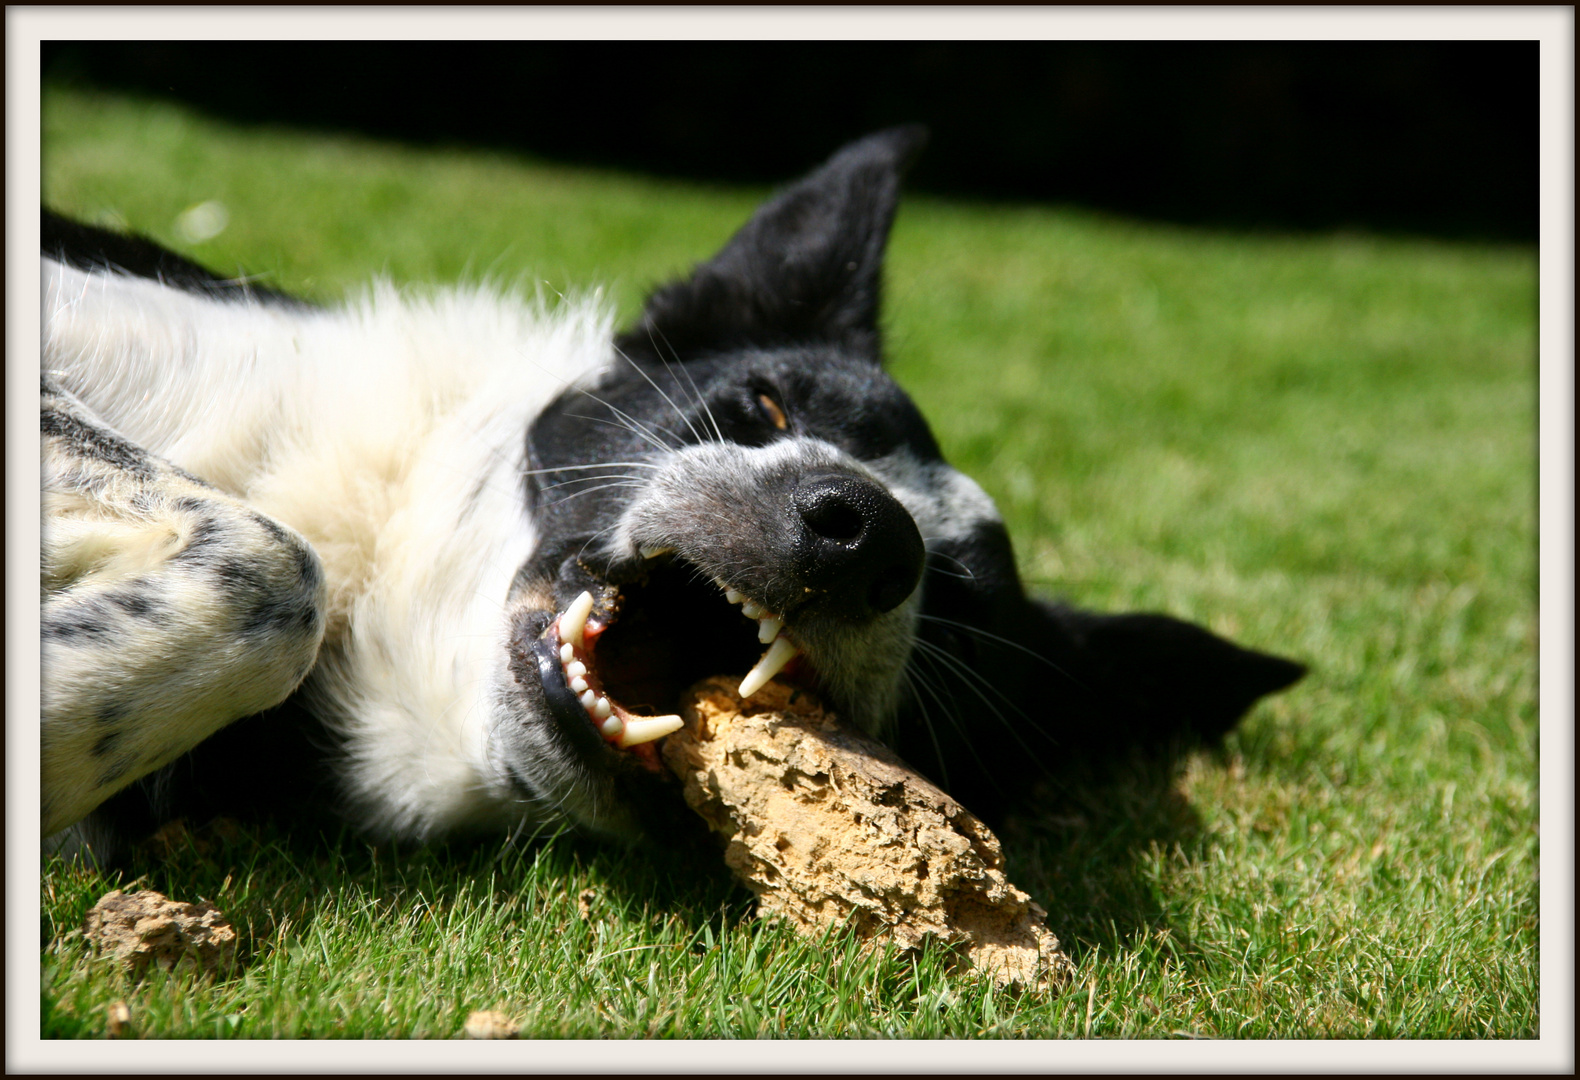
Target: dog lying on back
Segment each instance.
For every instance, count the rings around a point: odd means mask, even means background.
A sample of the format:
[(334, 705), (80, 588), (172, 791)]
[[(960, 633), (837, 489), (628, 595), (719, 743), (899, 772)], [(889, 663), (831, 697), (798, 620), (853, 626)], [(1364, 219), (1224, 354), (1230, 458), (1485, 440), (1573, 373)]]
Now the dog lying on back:
[(107, 850), (200, 792), (294, 791), (301, 776), (331, 777), (324, 796), (368, 834), (415, 840), (564, 819), (593, 832), (625, 837), (661, 827), (679, 798), (654, 755), (684, 689), (701, 676), (734, 671), (748, 693), (775, 675), (812, 686), (844, 719), (884, 739), (978, 813), (993, 815), (1023, 793), (1046, 761), (1081, 749), (1224, 733), (1258, 697), (1291, 684), (1304, 669), (1159, 614), (1097, 615), (1027, 597), (1000, 516), (982, 488), (947, 464), (923, 417), (883, 368), (879, 329), (881, 267), (903, 171), (924, 137), (908, 127), (863, 138), (766, 203), (712, 260), (652, 294), (637, 324), (617, 334), (597, 301), (528, 302), (475, 287), (417, 296), (380, 284), (349, 306), (327, 309), (214, 275), (150, 242), (43, 217), (43, 828), (57, 846)]

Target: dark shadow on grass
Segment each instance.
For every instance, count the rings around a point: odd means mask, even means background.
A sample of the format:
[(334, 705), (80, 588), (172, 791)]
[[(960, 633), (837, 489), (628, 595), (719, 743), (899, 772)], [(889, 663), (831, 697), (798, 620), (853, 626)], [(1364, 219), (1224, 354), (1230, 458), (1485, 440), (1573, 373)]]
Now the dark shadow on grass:
[[(655, 908), (719, 908), (721, 891), (728, 892), (728, 875), (702, 821), (687, 809), (676, 783), (648, 793), (632, 811), (649, 836), (629, 844), (593, 841), (559, 829), (508, 837), (497, 834), (425, 845), (374, 844), (346, 827), (336, 808), (341, 800), (330, 764), (337, 753), (332, 736), (293, 698), (284, 705), (230, 725), (173, 765), (117, 795), (95, 815), (113, 824), (104, 864), (177, 898), (211, 895), (237, 866), (268, 866), (270, 859), (328, 887), (340, 880), (392, 880), (424, 870), (437, 878), (500, 877), (515, 860), (532, 857), (545, 846), (574, 853), (576, 862), (607, 880), (612, 887)], [(250, 841), (219, 845), (210, 823), (218, 819), (229, 832), (245, 831)], [(268, 933), (277, 928), (277, 917), (258, 924)], [(170, 828), (176, 809), (185, 816), (182, 825)]]
[[(396, 914), (409, 903), (444, 903), (458, 888), (493, 888), (504, 896), (518, 886), (535, 860), (547, 860), (550, 878), (592, 880), (608, 904), (662, 914), (695, 933), (708, 923), (716, 936), (751, 918), (753, 896), (730, 878), (716, 845), (700, 830), (630, 845), (558, 831), (508, 838), (494, 836), (425, 845), (376, 845), (329, 818), (304, 822), (263, 814), (198, 822), (176, 819), (143, 839), (105, 880), (106, 888), (153, 888), (176, 900), (213, 899), (237, 929), (243, 970), (302, 932), (326, 893), (351, 894)], [(999, 830), (1010, 880), (1031, 893), (1048, 911), (1047, 922), (1077, 964), (1091, 952), (1124, 949), (1137, 938), (1167, 930), (1172, 949), (1187, 963), (1206, 958), (1191, 945), (1186, 928), (1172, 923), (1141, 862), (1155, 846), (1201, 853), (1201, 817), (1180, 791), (1179, 780), (1187, 752), (1177, 749), (1071, 763), (1042, 782), (1034, 796), (1006, 819)]]
[[(444, 903), (461, 888), (493, 887), (500, 896), (510, 894), (534, 860), (549, 859), (548, 874), (557, 879), (589, 879), (620, 908), (660, 913), (694, 933), (710, 924), (716, 936), (751, 917), (753, 896), (729, 877), (718, 848), (675, 791), (669, 823), (650, 831), (658, 838), (631, 844), (595, 840), (566, 832), (509, 838), (496, 836), (428, 845), (376, 845), (346, 828), (329, 811), (333, 798), (309, 784), (281, 790), (277, 782), (265, 781), (270, 799), (246, 791), (252, 811), (236, 810), (233, 798), (188, 803), (218, 811), (147, 829), (117, 863), (119, 887), (154, 888), (177, 900), (213, 899), (237, 929), (244, 966), (298, 937), (328, 894), (349, 894), (397, 914), (407, 903)], [(1198, 954), (1182, 926), (1171, 925), (1141, 862), (1154, 845), (1197, 851), (1202, 841), (1201, 818), (1180, 792), (1178, 782), (1187, 748), (1175, 747), (1145, 755), (1070, 762), (1049, 778), (1000, 827), (1009, 878), (1047, 907), (1048, 923), (1077, 962), (1094, 950), (1121, 949), (1138, 936), (1168, 930), (1171, 947), (1187, 961)], [(292, 752), (306, 752), (301, 735), (275, 718), (272, 735)], [(210, 775), (200, 764), (171, 779), (187, 782)], [(246, 739), (256, 734), (240, 730), (227, 736)], [(320, 808), (304, 819), (304, 807)]]
[(1187, 755), (1200, 750), (1180, 745), (1149, 753), (1136, 752), (1104, 760), (1083, 760), (1069, 764), (1039, 784), (1033, 798), (1006, 819), (1000, 834), (1006, 854), (1008, 876), (1047, 909), (1047, 923), (1077, 965), (1094, 952), (1126, 950), (1139, 937), (1167, 932), (1171, 950), (1185, 963), (1205, 962), (1205, 955), (1191, 943), (1186, 927), (1172, 923), (1141, 862), (1151, 850), (1181, 846), (1188, 852), (1199, 851), (1204, 841), (1201, 816), (1180, 790), (1180, 779)]
[(430, 844), (377, 844), (330, 820), (292, 821), (270, 812), (238, 817), (223, 816), (195, 824), (184, 818), (174, 819), (129, 847), (111, 870), (77, 866), (69, 871), (99, 878), (83, 891), (78, 911), (65, 914), (62, 927), (76, 926), (100, 894), (114, 888), (154, 889), (178, 901), (213, 900), (238, 933), (239, 970), (245, 971), (277, 947), (288, 947), (311, 925), (327, 894), (374, 906), (380, 915), (396, 916), (414, 904), (444, 907), (464, 894), (512, 896), (536, 869), (557, 882), (591, 881), (604, 904), (676, 918), (689, 933), (710, 922), (716, 935), (750, 917), (751, 895), (732, 881), (716, 850), (696, 833), (667, 843), (618, 844), (553, 829), (518, 837), (485, 836)]

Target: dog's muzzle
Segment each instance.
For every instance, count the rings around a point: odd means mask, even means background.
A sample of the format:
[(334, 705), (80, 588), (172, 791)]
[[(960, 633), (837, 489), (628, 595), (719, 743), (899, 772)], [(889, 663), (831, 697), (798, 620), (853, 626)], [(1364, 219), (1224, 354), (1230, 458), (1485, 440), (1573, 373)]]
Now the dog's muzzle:
[(886, 709), (906, 654), (910, 623), (896, 612), (917, 592), (927, 553), (915, 519), (884, 485), (819, 451), (778, 452), (764, 460), (758, 451), (712, 443), (676, 456), (632, 504), (617, 540), (600, 554), (592, 544), (596, 522), (539, 550), (540, 568), (526, 577), (551, 582), (558, 611), (529, 638), (513, 643), (520, 661), (542, 684), (546, 707), (580, 756), (612, 764), (609, 751), (624, 752), (654, 770), (659, 766), (652, 744), (680, 725), (678, 711), (686, 688), (707, 675), (741, 672), (740, 694), (746, 698), (780, 674), (818, 691), (833, 691), (836, 704), (854, 713)]

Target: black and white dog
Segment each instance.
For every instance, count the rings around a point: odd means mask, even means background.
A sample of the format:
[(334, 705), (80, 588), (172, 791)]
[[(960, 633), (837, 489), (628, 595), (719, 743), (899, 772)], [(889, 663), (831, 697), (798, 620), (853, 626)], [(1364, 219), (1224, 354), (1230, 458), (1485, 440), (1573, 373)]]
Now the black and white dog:
[[(43, 830), (61, 844), (103, 845), (147, 813), (179, 813), (180, 777), (198, 776), (210, 791), (282, 787), (329, 760), (339, 808), (370, 834), (416, 840), (562, 818), (595, 832), (627, 837), (655, 827), (680, 800), (653, 754), (687, 685), (708, 674), (742, 673), (744, 694), (777, 675), (811, 686), (847, 720), (882, 737), (980, 813), (994, 814), (1039, 775), (1041, 762), (1081, 749), (1225, 732), (1258, 697), (1294, 682), (1303, 669), (1158, 614), (1094, 615), (1025, 596), (1002, 520), (981, 488), (946, 463), (923, 417), (882, 368), (879, 327), (881, 267), (903, 170), (924, 136), (899, 128), (860, 140), (766, 203), (714, 258), (652, 295), (638, 324), (617, 335), (597, 298), (548, 304), (467, 288), (417, 295), (382, 284), (347, 306), (327, 310), (209, 272), (146, 241), (75, 224), (45, 212), (43, 256)], [(274, 737), (285, 727), (309, 733), (296, 743)]]

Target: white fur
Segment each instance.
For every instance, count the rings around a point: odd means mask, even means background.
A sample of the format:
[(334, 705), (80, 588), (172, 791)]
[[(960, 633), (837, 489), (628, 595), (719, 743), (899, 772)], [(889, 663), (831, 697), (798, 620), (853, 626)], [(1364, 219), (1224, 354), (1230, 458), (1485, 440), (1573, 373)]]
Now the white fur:
[(211, 300), (129, 276), (82, 272), (44, 260), (43, 364), (62, 384), (125, 436), (303, 534), (321, 558), (328, 585), (328, 629), (310, 690), (349, 737), (351, 791), (371, 829), (420, 836), (520, 815), (488, 771), (485, 741), (506, 659), (503, 607), (511, 577), (533, 546), (519, 487), (529, 419), (569, 383), (592, 379), (611, 356), (611, 314), (597, 296), (551, 304), (481, 287), (417, 294), (381, 284), (344, 308), (324, 311)]

